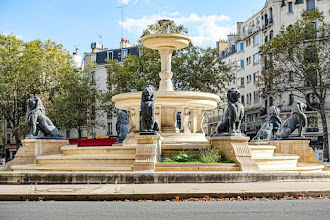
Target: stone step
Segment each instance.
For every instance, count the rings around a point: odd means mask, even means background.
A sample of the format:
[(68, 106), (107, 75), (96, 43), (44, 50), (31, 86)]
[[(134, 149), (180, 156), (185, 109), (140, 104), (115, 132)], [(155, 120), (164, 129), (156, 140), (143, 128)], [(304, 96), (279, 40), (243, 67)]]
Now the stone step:
[(156, 163), (155, 167), (155, 171), (158, 172), (166, 172), (187, 171), (197, 171), (201, 172), (214, 171), (239, 171), (240, 169), (238, 165), (234, 163)]
[(104, 171), (105, 172), (112, 171), (125, 172), (125, 171), (129, 172), (133, 170), (133, 166), (81, 166), (77, 167), (68, 165), (64, 167), (54, 166), (45, 166), (36, 164), (32, 164), (30, 165), (16, 165), (12, 166), (13, 171), (19, 172), (23, 172), (27, 171), (31, 172), (48, 171), (74, 171), (78, 172), (85, 171), (91, 171), (100, 172)]
[(264, 145), (249, 145), (250, 150), (252, 155), (252, 157), (272, 157), (276, 148), (276, 146)]
[(272, 168), (272, 169), (283, 168), (292, 168), (297, 166), (297, 162), (300, 157), (296, 155), (288, 154), (280, 154), (274, 153), (274, 156), (270, 157), (255, 157), (251, 158), (258, 164), (260, 170), (261, 169)]
[(325, 166), (320, 164), (302, 163), (297, 163), (297, 166), (295, 167), (276, 167), (278, 168), (273, 167), (269, 167), (259, 168), (261, 172), (262, 171), (310, 171), (321, 172), (324, 167)]
[(83, 164), (116, 164), (116, 165), (123, 164), (134, 164), (135, 158), (135, 154), (133, 155), (129, 154), (101, 155), (71, 155), (67, 156), (62, 154), (58, 155), (40, 156), (39, 155), (36, 159), (38, 164)]
[(107, 154), (135, 154), (136, 150), (135, 147), (113, 146), (95, 146), (81, 147), (77, 147), (77, 145), (69, 145), (62, 147), (61, 150), (64, 155), (88, 155)]

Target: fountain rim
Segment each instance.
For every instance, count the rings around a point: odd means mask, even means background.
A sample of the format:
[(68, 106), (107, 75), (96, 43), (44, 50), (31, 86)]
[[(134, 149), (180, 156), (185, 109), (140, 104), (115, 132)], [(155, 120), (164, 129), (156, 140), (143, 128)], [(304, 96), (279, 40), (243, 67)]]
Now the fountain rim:
[[(194, 91), (156, 91), (156, 97), (159, 98), (177, 98), (203, 100), (209, 100), (217, 102), (220, 102), (221, 100), (219, 96), (215, 94), (206, 92)], [(128, 99), (126, 98), (133, 99), (141, 99), (142, 91), (139, 91), (135, 92), (131, 92), (118, 94), (112, 97), (112, 101), (115, 102), (126, 100)]]
[(150, 38), (182, 38), (189, 41), (190, 42), (191, 42), (191, 38), (186, 35), (174, 33), (162, 33), (158, 34), (149, 34), (144, 36), (140, 39), (143, 44), (143, 41), (148, 40)]

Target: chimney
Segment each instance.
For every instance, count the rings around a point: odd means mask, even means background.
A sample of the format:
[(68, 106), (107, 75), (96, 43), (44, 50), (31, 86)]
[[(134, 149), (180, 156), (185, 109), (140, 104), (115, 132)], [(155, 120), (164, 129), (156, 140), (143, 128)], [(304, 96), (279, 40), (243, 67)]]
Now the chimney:
[(76, 48), (76, 55), (78, 55), (78, 48)]

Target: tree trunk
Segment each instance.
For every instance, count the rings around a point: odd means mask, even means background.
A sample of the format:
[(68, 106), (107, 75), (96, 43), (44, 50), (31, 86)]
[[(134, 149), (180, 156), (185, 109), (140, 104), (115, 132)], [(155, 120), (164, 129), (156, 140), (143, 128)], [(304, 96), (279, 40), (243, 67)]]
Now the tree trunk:
[(322, 122), (323, 134), (323, 141), (324, 151), (323, 156), (324, 154), (324, 158), (327, 162), (329, 159), (329, 144), (328, 135), (327, 120), (325, 112), (324, 102), (320, 102), (320, 113)]
[(19, 139), (18, 135), (15, 135), (16, 149), (16, 153), (19, 147)]

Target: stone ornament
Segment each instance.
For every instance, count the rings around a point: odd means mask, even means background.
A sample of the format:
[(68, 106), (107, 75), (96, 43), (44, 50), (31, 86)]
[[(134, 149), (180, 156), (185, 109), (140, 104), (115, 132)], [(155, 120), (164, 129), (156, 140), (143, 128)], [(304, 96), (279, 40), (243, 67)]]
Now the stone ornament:
[(127, 120), (127, 114), (125, 112), (121, 111), (119, 111), (116, 125), (116, 129), (118, 137), (118, 141), (115, 143), (123, 143), (128, 133)]
[(307, 122), (307, 118), (304, 113), (305, 109), (306, 111), (307, 105), (299, 101), (294, 101), (292, 105), (292, 116), (286, 120), (283, 124), (279, 129), (275, 136), (276, 139), (284, 139), (289, 138), (289, 135), (293, 133), (296, 128), (298, 128), (298, 137), (303, 138), (302, 131), (303, 127), (305, 127)]
[(255, 137), (251, 140), (253, 141), (268, 140), (274, 139), (274, 137), (277, 131), (281, 125), (281, 120), (279, 117), (280, 110), (276, 107), (275, 106), (271, 106), (268, 110), (268, 118), (267, 120), (262, 126)]
[(240, 129), (241, 123), (243, 119), (244, 115), (244, 108), (242, 104), (240, 102), (240, 96), (241, 98), (240, 91), (236, 88), (232, 88), (228, 90), (227, 95), (227, 102), (228, 106), (224, 114), (223, 115), (222, 119), (218, 124), (215, 133), (211, 136), (245, 136), (241, 133)]
[[(26, 120), (30, 127), (30, 134), (27, 138), (37, 138), (41, 139), (45, 138), (56, 139), (63, 139), (63, 136), (54, 125), (51, 121), (45, 114), (45, 109), (40, 98), (36, 96), (35, 97), (30, 99), (27, 101), (28, 109), (26, 116)], [(39, 137), (40, 130), (43, 134), (44, 132), (44, 137)]]
[(142, 93), (141, 104), (140, 131), (140, 135), (157, 135), (157, 131), (159, 130), (159, 125), (157, 121), (155, 119), (156, 96), (156, 92), (154, 87), (150, 85), (148, 85), (143, 89)]

